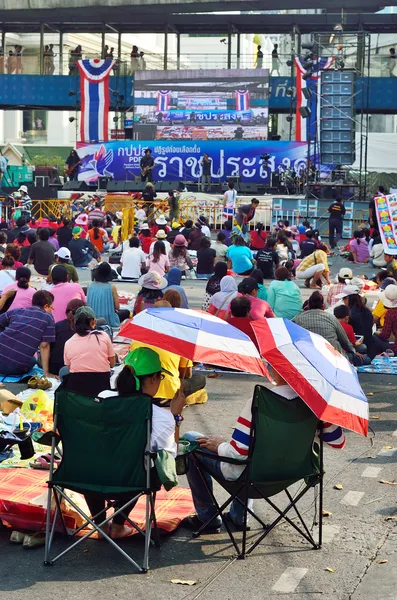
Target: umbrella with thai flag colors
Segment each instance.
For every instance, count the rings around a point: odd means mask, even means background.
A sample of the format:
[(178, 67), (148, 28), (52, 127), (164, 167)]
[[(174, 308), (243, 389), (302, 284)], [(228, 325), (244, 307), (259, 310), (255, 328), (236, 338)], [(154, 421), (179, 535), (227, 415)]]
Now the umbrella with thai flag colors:
[(347, 359), (343, 356), (326, 340), (321, 336), (311, 332), (286, 319), (274, 318), (251, 322), (257, 338), (261, 354), (266, 360), (300, 396), (319, 419), (337, 425), (367, 436), (369, 412), (367, 399), (359, 383), (356, 372)]
[(180, 356), (193, 361), (206, 363), (268, 377), (267, 369), (251, 339), (244, 333), (226, 322), (207, 313), (184, 309), (160, 308), (150, 308), (143, 311), (121, 327), (119, 335), (137, 341), (174, 353)]

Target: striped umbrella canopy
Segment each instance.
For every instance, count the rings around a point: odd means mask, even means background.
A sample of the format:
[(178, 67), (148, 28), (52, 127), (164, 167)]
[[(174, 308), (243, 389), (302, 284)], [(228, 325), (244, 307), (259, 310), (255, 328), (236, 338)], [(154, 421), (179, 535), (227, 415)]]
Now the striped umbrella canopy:
[(246, 334), (224, 321), (207, 313), (199, 312), (192, 310), (167, 308), (150, 308), (140, 313), (121, 327), (119, 335), (137, 341), (174, 353), (180, 356), (193, 361), (206, 363), (268, 377), (268, 371), (254, 344)]
[(355, 369), (344, 356), (339, 353), (328, 341), (321, 336), (311, 332), (286, 319), (272, 318), (252, 322), (262, 356), (285, 380), (300, 396), (319, 419), (338, 425), (366, 436), (368, 431), (369, 412), (367, 399), (360, 385)]

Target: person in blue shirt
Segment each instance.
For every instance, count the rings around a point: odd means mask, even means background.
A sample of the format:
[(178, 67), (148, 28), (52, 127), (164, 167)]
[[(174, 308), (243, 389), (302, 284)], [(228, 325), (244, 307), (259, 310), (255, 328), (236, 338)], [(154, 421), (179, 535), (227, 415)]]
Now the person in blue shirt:
[(228, 267), (232, 269), (236, 273), (240, 275), (248, 275), (251, 273), (254, 263), (251, 250), (246, 245), (243, 238), (240, 236), (236, 236), (233, 245), (229, 247), (226, 253), (226, 257), (228, 260)]

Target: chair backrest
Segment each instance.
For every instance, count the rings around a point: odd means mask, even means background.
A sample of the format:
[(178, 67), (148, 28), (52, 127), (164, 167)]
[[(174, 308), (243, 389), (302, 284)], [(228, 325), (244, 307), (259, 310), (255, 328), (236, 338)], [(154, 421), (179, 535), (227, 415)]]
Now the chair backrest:
[(117, 494), (137, 490), (144, 490), (147, 486), (147, 475), (145, 467), (145, 454), (151, 429), (152, 407), (151, 398), (146, 395), (134, 395), (130, 397), (119, 397), (99, 398), (87, 397), (59, 387), (55, 395), (54, 416), (57, 422), (57, 428), (62, 440), (63, 455), (61, 464), (54, 473), (52, 481), (58, 485), (63, 485), (71, 489), (93, 491), (105, 494)]
[(270, 484), (270, 488), (280, 491), (295, 481), (306, 478), (319, 472), (320, 468), (319, 455), (314, 451), (313, 443), (319, 420), (299, 397), (292, 400), (284, 399), (267, 388), (257, 385), (255, 389), (252, 410), (252, 426), (253, 438), (250, 449), (251, 462), (250, 481), (258, 483)]

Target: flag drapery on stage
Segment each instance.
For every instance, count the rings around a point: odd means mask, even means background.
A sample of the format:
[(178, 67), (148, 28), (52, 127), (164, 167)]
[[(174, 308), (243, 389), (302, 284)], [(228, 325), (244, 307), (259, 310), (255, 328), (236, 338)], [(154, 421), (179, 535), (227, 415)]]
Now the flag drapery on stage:
[[(310, 127), (310, 136), (312, 140), (316, 138), (316, 131), (318, 120), (318, 111), (319, 107), (318, 96), (318, 84), (322, 70), (330, 69), (334, 63), (334, 57), (322, 57), (314, 59), (312, 69), (313, 73), (312, 77), (306, 80), (302, 77), (306, 70), (303, 66), (304, 62), (304, 57), (295, 57), (294, 61), (296, 70), (296, 141), (307, 141), (309, 138), (308, 133)], [(300, 113), (299, 109), (303, 107), (307, 107), (311, 109), (311, 116), (305, 119)], [(312, 91), (311, 97), (306, 99), (303, 91), (305, 88)]]
[(242, 111), (249, 110), (249, 91), (243, 90), (239, 90), (235, 92), (236, 100), (236, 110), (238, 111)]
[(168, 110), (170, 101), (170, 92), (166, 90), (160, 90), (158, 91), (157, 100), (157, 111), (160, 112), (165, 112)]
[(116, 61), (112, 60), (91, 59), (76, 61), (80, 74), (81, 115), (80, 130), (80, 140), (83, 142), (89, 142), (108, 141), (108, 116), (110, 104), (109, 89), (109, 75)]

